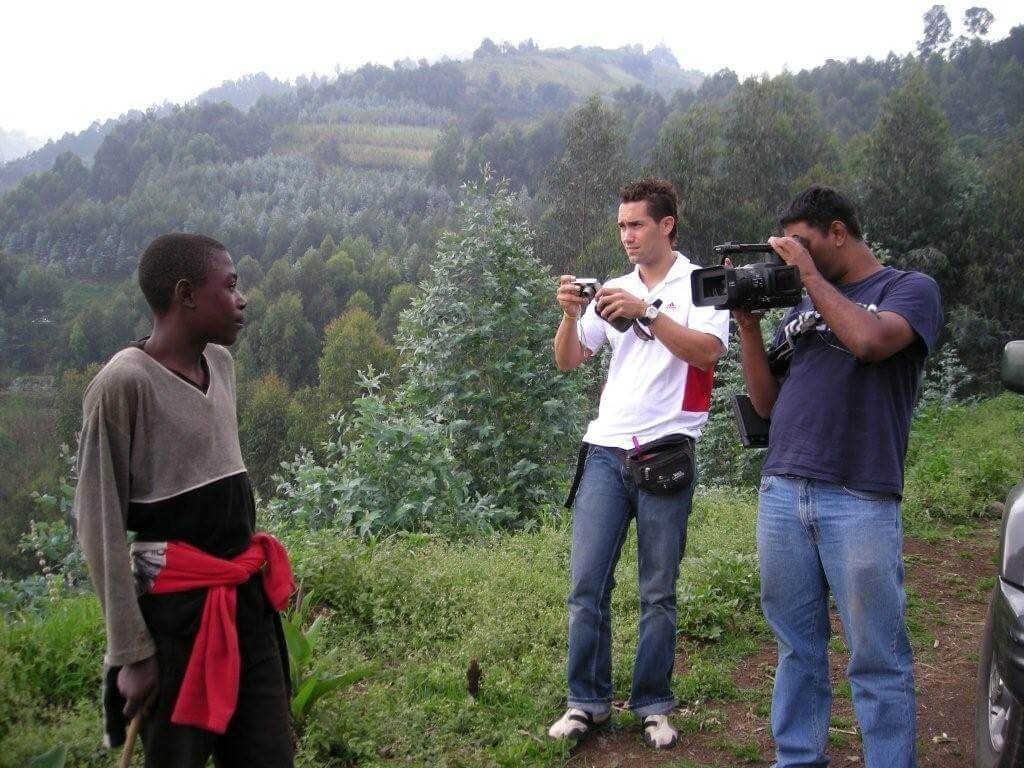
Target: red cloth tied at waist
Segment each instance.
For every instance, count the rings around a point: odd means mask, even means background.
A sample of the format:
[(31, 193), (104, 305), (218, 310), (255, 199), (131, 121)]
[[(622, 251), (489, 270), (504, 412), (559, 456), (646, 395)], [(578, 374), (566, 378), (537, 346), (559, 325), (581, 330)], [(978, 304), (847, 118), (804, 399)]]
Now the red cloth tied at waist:
[(287, 553), (282, 544), (269, 534), (256, 533), (246, 551), (229, 560), (214, 557), (191, 545), (181, 542), (168, 542), (165, 565), (156, 576), (149, 591), (155, 595), (202, 588), (208, 589), (199, 628), (171, 718), (171, 723), (197, 727), (220, 734), (225, 732), (237, 705), (241, 667), (236, 617), (236, 588), (262, 569), (263, 588), (274, 610), (282, 611), (295, 588)]

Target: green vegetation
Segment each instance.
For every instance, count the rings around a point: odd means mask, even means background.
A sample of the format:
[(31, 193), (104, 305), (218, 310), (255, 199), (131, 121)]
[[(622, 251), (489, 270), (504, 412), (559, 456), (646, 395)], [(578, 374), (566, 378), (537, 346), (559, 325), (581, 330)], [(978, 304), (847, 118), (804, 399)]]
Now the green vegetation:
[[(485, 40), (470, 62), (399, 63), (286, 86), (263, 76), (224, 85), (194, 105), (156, 110), (61, 141), (30, 159), (0, 174), (0, 446), (0, 766), (23, 766), (60, 741), (72, 766), (108, 765), (111, 757), (99, 748), (98, 672), (104, 632), (96, 601), (87, 595), (66, 512), (74, 480), (57, 447), (74, 444), (82, 392), (102, 361), (148, 329), (148, 312), (130, 275), (144, 243), (160, 232), (181, 229), (208, 231), (229, 245), (249, 301), (246, 327), (237, 345), (240, 436), (264, 524), (284, 538), (316, 607), (289, 619), (301, 766), (369, 765), (392, 759), (416, 765), (542, 766), (565, 760), (564, 748), (544, 739), (544, 728), (564, 702), (565, 598), (569, 550), (568, 519), (560, 506), (576, 444), (599, 386), (600, 362), (570, 376), (554, 371), (549, 344), (557, 320), (552, 276), (564, 270), (604, 278), (626, 270), (614, 226), (615, 190), (627, 177), (650, 172), (672, 179), (681, 193), (680, 249), (707, 262), (712, 243), (762, 238), (775, 230), (774, 213), (796, 190), (813, 181), (838, 184), (863, 203), (868, 241), (889, 265), (931, 273), (942, 287), (948, 325), (929, 367), (907, 459), (906, 531), (923, 537), (974, 524), (1024, 471), (1024, 399), (995, 393), (998, 352), (1007, 339), (1024, 334), (1024, 26), (988, 43), (984, 16), (974, 15), (960, 39), (945, 38), (934, 8), (918, 57), (828, 63), (811, 71), (741, 81), (728, 70), (706, 78), (682, 71), (665, 49), (546, 51)], [(759, 452), (741, 450), (726, 405), (742, 384), (735, 346), (717, 368), (713, 410), (700, 448), (700, 482), (678, 594), (680, 638), (687, 661), (674, 686), (688, 708), (682, 731), (719, 731), (724, 718), (712, 705), (742, 697), (730, 673), (767, 632), (758, 614), (754, 528)], [(624, 692), (636, 639), (635, 540), (628, 539), (620, 566), (614, 629), (615, 685)], [(928, 646), (936, 607), (910, 594), (910, 628), (915, 646)], [(737, 763), (755, 759), (754, 744), (722, 739)], [(477, 697), (468, 694), (466, 671), (474, 659), (483, 673)], [(609, 727), (636, 727), (626, 714)]]
[[(553, 514), (533, 531), (456, 540), (435, 534), (398, 534), (364, 541), (338, 528), (276, 527), (289, 546), (298, 579), (315, 595), (315, 674), (325, 678), (370, 668), (362, 681), (324, 695), (306, 717), (300, 744), (301, 766), (370, 765), (386, 757), (415, 764), (547, 766), (563, 760), (562, 748), (544, 740), (543, 727), (559, 711), (564, 695), (565, 598), (570, 532), (566, 521)], [(92, 597), (64, 597), (59, 589), (0, 627), (0, 765), (20, 765), (61, 739), (68, 747), (70, 765), (104, 765), (110, 762), (95, 745), (98, 728), (97, 662), (103, 643), (101, 618)], [(757, 582), (754, 551), (755, 499), (753, 492), (714, 487), (697, 495), (679, 587), (680, 639), (686, 661), (674, 684), (681, 701), (702, 704), (680, 724), (686, 729), (714, 730), (716, 721), (706, 703), (728, 701), (740, 695), (729, 674), (739, 659), (756, 651), (767, 630), (756, 608)], [(978, 501), (1005, 495), (1006, 487), (992, 485), (990, 466), (972, 457), (983, 438), (993, 450), (1011, 445), (1024, 409), (1021, 398), (1008, 395), (952, 410), (941, 424), (926, 415), (916, 423), (908, 478), (926, 469), (933, 453), (951, 445), (961, 470), (944, 479), (944, 496), (931, 502), (932, 523), (961, 519), (966, 489), (986, 489)], [(636, 544), (629, 536), (616, 574), (621, 585), (613, 599), (614, 682), (621, 696), (628, 685), (639, 610), (635, 589)], [(938, 608), (910, 594), (909, 609), (915, 648), (926, 653), (934, 638), (926, 629)], [(466, 669), (475, 658), (482, 673), (478, 698), (467, 693)], [(1024, 475), (1024, 457), (1018, 452), (1010, 458), (1012, 472)], [(732, 743), (737, 760), (748, 753), (748, 743)], [(627, 727), (630, 717), (623, 714), (611, 727)], [(908, 509), (923, 496), (908, 492)], [(837, 696), (849, 696), (849, 687), (840, 683)]]
[(35, 492), (42, 492), (51, 486), (59, 471), (59, 460), (51, 396), (44, 393), (20, 393), (8, 395), (0, 394), (0, 464), (3, 468), (0, 477), (0, 573), (23, 575), (31, 568), (30, 561), (18, 553), (18, 540), (28, 529), (30, 520), (41, 515), (31, 495)]
[(971, 406), (961, 406), (928, 410), (916, 421), (909, 449), (903, 510), (907, 527), (912, 532), (937, 521), (952, 523), (966, 522), (990, 514), (989, 505), (1004, 498), (1007, 492), (1024, 474), (1024, 398), (1008, 393)]
[(282, 628), (287, 648), (292, 696), (290, 709), (294, 727), (301, 732), (313, 708), (319, 700), (332, 691), (354, 684), (366, 676), (368, 668), (361, 667), (342, 674), (325, 674), (320, 671), (324, 663), (317, 657), (324, 620), (322, 615), (318, 616), (305, 628), (310, 612), (315, 606), (313, 593), (300, 593), (295, 599), (294, 606), (281, 617)]

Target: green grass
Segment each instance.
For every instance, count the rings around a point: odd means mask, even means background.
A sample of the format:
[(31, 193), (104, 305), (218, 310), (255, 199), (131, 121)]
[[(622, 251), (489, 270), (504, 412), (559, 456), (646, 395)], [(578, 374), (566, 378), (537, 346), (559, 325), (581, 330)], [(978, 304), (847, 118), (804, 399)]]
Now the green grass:
[[(295, 568), (306, 589), (316, 589), (327, 625), (321, 647), (332, 650), (322, 661), (326, 671), (342, 671), (366, 663), (372, 670), (362, 683), (326, 698), (314, 712), (300, 742), (300, 766), (373, 765), (385, 754), (406, 765), (537, 766), (561, 764), (565, 746), (548, 742), (544, 730), (564, 706), (569, 530), (564, 522), (531, 533), (498, 535), (479, 542), (453, 542), (426, 536), (399, 536), (370, 545), (336, 533), (318, 532), (289, 542)], [(39, 617), (27, 617), (0, 627), (0, 719), (13, 725), (5, 736), (0, 730), (0, 755), (40, 753), (60, 739), (69, 744), (80, 765), (93, 765), (100, 655), (102, 651), (102, 622), (93, 599), (63, 599)], [(716, 491), (697, 500), (682, 582), (737, 581), (718, 585), (724, 595), (749, 595), (754, 511), (753, 498)], [(684, 640), (691, 652), (675, 684), (677, 696), (690, 703), (727, 700), (739, 695), (728, 674), (737, 660), (757, 647), (747, 631), (758, 624), (752, 600), (747, 598), (724, 625), (720, 641)], [(619, 585), (613, 599), (613, 675), (618, 699), (627, 697), (639, 615), (635, 536), (629, 536), (616, 575)], [(722, 620), (702, 601), (719, 599), (716, 592), (691, 595), (692, 616)], [(465, 672), (474, 657), (483, 672), (478, 699), (467, 695)], [(706, 730), (718, 726), (703, 714), (689, 726)]]
[(968, 523), (984, 516), (989, 503), (1003, 500), (1008, 492), (1024, 475), (1024, 397), (1007, 393), (972, 406), (963, 406), (928, 412), (915, 422), (908, 451), (903, 509), (907, 532), (925, 538), (934, 533), (936, 522), (953, 523)]
[(323, 124), (295, 125), (281, 131), (275, 136), (274, 151), (281, 153), (307, 154), (316, 159), (322, 159), (324, 144), (333, 145), (337, 155), (327, 154), (330, 163), (368, 168), (425, 169), (428, 165), (433, 151), (440, 137), (440, 130), (432, 127), (403, 125), (380, 125), (364, 123)]
[[(544, 728), (564, 707), (567, 592), (570, 534), (567, 522), (554, 518), (538, 530), (469, 542), (422, 535), (396, 536), (369, 544), (329, 530), (295, 536), (288, 541), (296, 571), (307, 589), (316, 589), (326, 623), (321, 662), (325, 672), (341, 672), (363, 664), (372, 670), (363, 682), (327, 696), (314, 711), (299, 743), (299, 766), (365, 766), (385, 764), (474, 767), (564, 765), (568, 755), (564, 746), (547, 742)], [(725, 717), (716, 706), (732, 700), (749, 700), (762, 715), (767, 714), (767, 692), (738, 690), (731, 676), (736, 664), (756, 650), (768, 634), (756, 606), (755, 493), (716, 488), (697, 495), (679, 589), (680, 641), (684, 661), (673, 685), (684, 706), (677, 721), (684, 732), (722, 732)], [(73, 765), (108, 765), (112, 757), (99, 749), (98, 688), (103, 625), (94, 600), (58, 598), (39, 613), (0, 623), (0, 765), (22, 765), (60, 740), (68, 744)], [(1024, 448), (1010, 444), (1024, 423), (1021, 399), (1001, 398), (929, 418), (918, 425), (908, 472), (908, 505), (914, 512), (907, 526), (942, 531), (935, 523), (950, 520), (971, 527), (980, 498), (1004, 492), (1009, 476), (1019, 471)], [(616, 574), (619, 586), (613, 597), (613, 676), (616, 699), (627, 698), (639, 615), (635, 535), (629, 535)], [(915, 650), (926, 659), (938, 608), (910, 591), (908, 595), (908, 621)], [(737, 765), (757, 758), (750, 743), (722, 741)], [(474, 658), (483, 672), (478, 699), (467, 694), (465, 672)], [(631, 728), (631, 715), (614, 716), (611, 729)], [(850, 698), (848, 681), (837, 685), (836, 698)], [(963, 584), (974, 595), (990, 582)], [(936, 461), (952, 469), (945, 475), (935, 473)], [(944, 493), (932, 492), (931, 483), (942, 484)]]
[[(522, 84), (535, 85), (552, 83), (565, 87), (577, 97), (586, 97), (593, 93), (611, 93), (620, 88), (629, 88), (641, 82), (638, 78), (621, 67), (615, 59), (614, 52), (601, 51), (594, 49), (576, 49), (571, 51), (550, 50), (510, 56), (475, 58), (463, 63), (462, 68), (470, 82), (478, 87), (486, 87), (496, 74), (506, 85), (516, 87)], [(694, 88), (699, 87), (701, 76), (693, 72), (683, 72), (658, 64), (652, 73), (654, 88), (667, 96), (679, 88)]]

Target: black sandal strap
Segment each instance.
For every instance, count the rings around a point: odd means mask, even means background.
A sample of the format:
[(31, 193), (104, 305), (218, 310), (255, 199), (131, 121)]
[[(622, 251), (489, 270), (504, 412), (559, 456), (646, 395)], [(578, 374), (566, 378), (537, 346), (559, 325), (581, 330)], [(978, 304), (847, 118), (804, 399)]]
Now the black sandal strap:
[(573, 713), (569, 715), (568, 719), (587, 725), (591, 725), (594, 723), (593, 716), (588, 712), (584, 712), (583, 715)]

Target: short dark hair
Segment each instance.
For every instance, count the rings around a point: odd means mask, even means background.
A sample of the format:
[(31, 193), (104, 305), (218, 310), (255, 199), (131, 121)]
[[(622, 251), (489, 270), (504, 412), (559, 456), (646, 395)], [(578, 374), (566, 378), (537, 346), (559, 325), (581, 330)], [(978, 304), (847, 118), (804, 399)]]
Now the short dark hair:
[(665, 179), (653, 177), (629, 183), (621, 188), (619, 194), (621, 203), (646, 201), (648, 213), (657, 223), (667, 216), (673, 217), (673, 226), (669, 236), (670, 241), (675, 242), (678, 222), (678, 197), (673, 185)]
[(198, 286), (204, 283), (208, 274), (211, 256), (218, 252), (227, 252), (226, 247), (217, 240), (203, 235), (182, 233), (170, 233), (159, 236), (148, 245), (140, 258), (139, 271), (139, 284), (147, 301), (154, 313), (165, 314), (171, 306), (174, 288), (178, 281), (185, 279)]
[(834, 188), (820, 185), (813, 185), (797, 195), (780, 214), (779, 222), (782, 227), (795, 222), (803, 222), (826, 234), (832, 222), (837, 220), (842, 222), (851, 236), (858, 240), (862, 239), (861, 226), (856, 208), (849, 198)]

